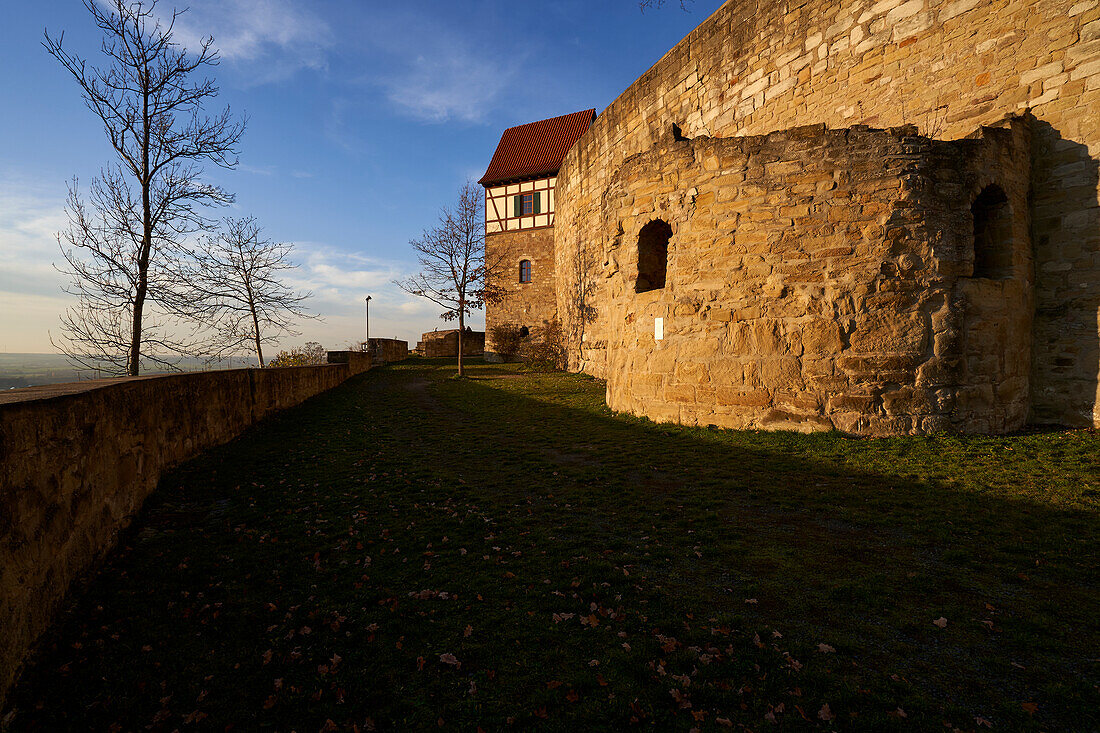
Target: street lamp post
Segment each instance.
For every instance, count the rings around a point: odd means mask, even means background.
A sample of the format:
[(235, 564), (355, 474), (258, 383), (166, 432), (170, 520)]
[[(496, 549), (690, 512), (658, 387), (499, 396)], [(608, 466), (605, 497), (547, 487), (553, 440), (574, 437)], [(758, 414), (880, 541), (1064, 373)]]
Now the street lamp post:
[(366, 339), (365, 343), (367, 348), (370, 349), (369, 342), (369, 303), (371, 299), (371, 296), (367, 296), (365, 299), (366, 307)]

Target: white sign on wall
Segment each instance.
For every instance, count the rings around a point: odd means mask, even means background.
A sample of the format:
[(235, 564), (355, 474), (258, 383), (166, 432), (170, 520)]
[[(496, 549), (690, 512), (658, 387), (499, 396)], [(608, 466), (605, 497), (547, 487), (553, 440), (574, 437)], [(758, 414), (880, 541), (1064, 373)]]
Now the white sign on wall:
[(663, 340), (664, 333), (663, 322), (663, 318), (655, 318), (654, 325), (654, 334), (655, 340)]

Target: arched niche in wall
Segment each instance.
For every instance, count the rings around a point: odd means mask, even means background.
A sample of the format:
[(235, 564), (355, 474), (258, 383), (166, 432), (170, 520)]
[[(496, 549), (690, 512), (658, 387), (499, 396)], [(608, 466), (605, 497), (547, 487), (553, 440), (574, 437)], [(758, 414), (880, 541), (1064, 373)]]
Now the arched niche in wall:
[(1010, 278), (1013, 274), (1013, 232), (1011, 207), (1004, 190), (994, 184), (983, 189), (975, 199), (971, 207), (973, 222), (973, 239), (974, 243), (972, 276), (976, 278), (997, 279)]
[(668, 243), (672, 235), (671, 225), (660, 219), (655, 219), (644, 226), (638, 234), (638, 274), (634, 291), (641, 293), (665, 287), (667, 271), (668, 253)]

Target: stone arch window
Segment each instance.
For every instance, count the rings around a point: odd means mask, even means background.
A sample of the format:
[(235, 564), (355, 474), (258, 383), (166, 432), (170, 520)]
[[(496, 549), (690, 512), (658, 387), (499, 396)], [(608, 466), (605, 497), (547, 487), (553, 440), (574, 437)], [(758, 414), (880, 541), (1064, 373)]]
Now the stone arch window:
[(974, 227), (974, 245), (973, 278), (999, 279), (1011, 277), (1013, 256), (1012, 215), (1010, 204), (1004, 191), (997, 184), (985, 187), (975, 199), (971, 207)]
[(644, 226), (639, 233), (638, 242), (638, 275), (635, 287), (637, 294), (665, 287), (668, 255), (668, 242), (672, 235), (672, 229), (668, 223), (660, 219), (655, 219)]
[(532, 264), (530, 260), (525, 259), (520, 261), (519, 266), (519, 282), (524, 283), (528, 283), (532, 282)]

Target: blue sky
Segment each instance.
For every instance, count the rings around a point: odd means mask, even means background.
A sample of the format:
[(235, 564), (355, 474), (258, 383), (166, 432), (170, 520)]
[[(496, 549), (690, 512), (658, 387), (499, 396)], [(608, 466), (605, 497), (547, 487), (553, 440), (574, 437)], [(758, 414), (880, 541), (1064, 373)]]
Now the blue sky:
[[(418, 333), (442, 326), (437, 307), (399, 292), (390, 282), (416, 269), (407, 241), (434, 223), (440, 206), (452, 202), (461, 183), (482, 175), (504, 127), (593, 107), (599, 111), (719, 5), (721, 0), (694, 0), (686, 14), (676, 4), (642, 14), (634, 0), (565, 0), (539, 3), (508, 0), (377, 2), (373, 0), (189, 0), (177, 38), (184, 41), (212, 33), (223, 57), (215, 75), (222, 90), (218, 101), (250, 117), (237, 171), (211, 171), (209, 178), (237, 194), (232, 216), (255, 215), (272, 238), (295, 243), (298, 267), (293, 282), (314, 292), (311, 306), (324, 320), (304, 323), (302, 336), (285, 341), (285, 347), (316, 339), (332, 349), (362, 337), (362, 297), (371, 294), (371, 335), (416, 340)], [(67, 48), (94, 59), (99, 38), (86, 10), (75, 0), (45, 3), (7, 3), (0, 29), (0, 99), (5, 100), (0, 118), (0, 352), (51, 352), (48, 334), (69, 302), (53, 264), (61, 259), (53, 233), (64, 227), (65, 183), (75, 175), (86, 183), (111, 156), (100, 126), (83, 105), (74, 81), (40, 45), (43, 29), (64, 33)]]

